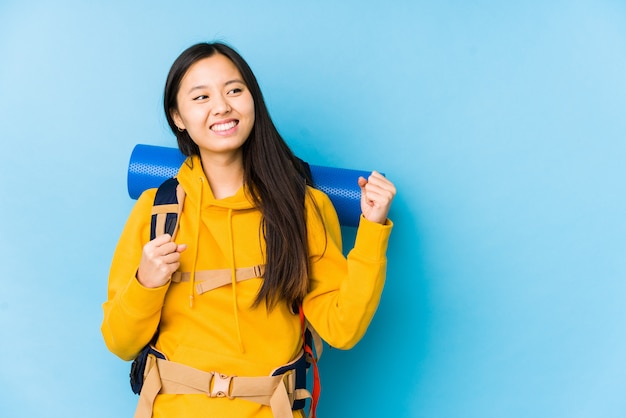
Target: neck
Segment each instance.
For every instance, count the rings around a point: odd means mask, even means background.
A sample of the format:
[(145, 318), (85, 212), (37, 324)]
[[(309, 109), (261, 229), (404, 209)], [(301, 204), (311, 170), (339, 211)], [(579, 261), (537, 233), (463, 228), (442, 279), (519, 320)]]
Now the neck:
[(235, 195), (238, 190), (243, 186), (243, 161), (240, 153), (226, 157), (224, 156), (211, 156), (201, 155), (203, 170), (206, 176), (214, 196), (217, 199), (221, 199)]

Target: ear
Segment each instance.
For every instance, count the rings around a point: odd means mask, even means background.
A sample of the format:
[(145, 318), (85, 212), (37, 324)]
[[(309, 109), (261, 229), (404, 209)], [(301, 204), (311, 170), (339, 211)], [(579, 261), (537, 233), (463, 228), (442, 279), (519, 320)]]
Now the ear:
[(182, 119), (180, 116), (179, 112), (175, 109), (171, 109), (170, 111), (170, 115), (178, 128), (181, 131), (186, 129)]

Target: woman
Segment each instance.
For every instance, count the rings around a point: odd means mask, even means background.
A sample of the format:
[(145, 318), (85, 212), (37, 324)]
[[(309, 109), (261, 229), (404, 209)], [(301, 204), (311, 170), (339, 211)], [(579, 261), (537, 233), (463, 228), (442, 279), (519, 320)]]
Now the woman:
[[(265, 399), (244, 388), (250, 381), (263, 386), (278, 367), (297, 359), (303, 345), (301, 312), (309, 324), (331, 346), (348, 350), (363, 336), (377, 307), (385, 279), (387, 241), (392, 225), (387, 216), (396, 188), (378, 172), (357, 180), (362, 190), (362, 213), (355, 246), (346, 259), (342, 253), (340, 228), (335, 210), (326, 195), (310, 186), (310, 176), (280, 136), (272, 122), (253, 72), (240, 55), (227, 45), (201, 43), (188, 48), (175, 61), (166, 80), (163, 109), (181, 151), (188, 157), (176, 177), (186, 195), (176, 235), (164, 234), (150, 240), (150, 220), (156, 189), (144, 191), (131, 213), (115, 251), (110, 272), (108, 299), (104, 304), (103, 336), (109, 349), (124, 360), (133, 360), (149, 342), (168, 359), (150, 363), (136, 416), (171, 417), (251, 417), (292, 416), (291, 401), (279, 374)], [(227, 278), (227, 284), (207, 290), (205, 280), (214, 274)], [(206, 389), (193, 389), (189, 379), (205, 379)], [(162, 376), (174, 366), (176, 378)], [(295, 410), (293, 416), (304, 416), (302, 410)]]

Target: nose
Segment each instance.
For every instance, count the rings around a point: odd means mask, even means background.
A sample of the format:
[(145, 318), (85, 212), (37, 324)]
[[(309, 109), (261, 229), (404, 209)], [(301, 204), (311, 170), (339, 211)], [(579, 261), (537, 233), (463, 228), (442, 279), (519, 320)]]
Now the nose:
[(214, 96), (213, 101), (213, 106), (212, 111), (214, 115), (219, 115), (227, 113), (231, 110), (231, 108), (227, 98), (223, 96), (219, 95), (218, 96)]

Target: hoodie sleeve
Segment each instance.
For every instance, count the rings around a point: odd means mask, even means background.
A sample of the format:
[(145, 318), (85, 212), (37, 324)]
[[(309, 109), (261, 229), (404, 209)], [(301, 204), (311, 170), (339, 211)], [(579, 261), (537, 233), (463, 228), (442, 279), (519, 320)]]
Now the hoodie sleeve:
[(141, 285), (136, 278), (136, 273), (141, 257), (144, 245), (149, 241), (150, 229), (150, 215), (156, 189), (151, 189), (142, 194), (135, 205), (127, 221), (115, 250), (110, 270), (108, 286), (108, 299), (103, 305), (104, 316), (101, 328), (102, 335), (109, 350), (124, 360), (132, 360), (138, 353), (153, 337), (159, 324), (162, 306), (169, 284), (155, 289), (150, 289)]
[(315, 203), (319, 209), (320, 216), (312, 216), (316, 211), (312, 204), (307, 208), (310, 257), (310, 290), (303, 302), (303, 308), (308, 321), (326, 342), (335, 348), (348, 349), (354, 346), (364, 335), (377, 309), (386, 278), (386, 252), (392, 224), (389, 220), (383, 225), (371, 222), (361, 216), (354, 247), (345, 258), (342, 252), (341, 231), (336, 212), (329, 198), (321, 192), (313, 191)]

